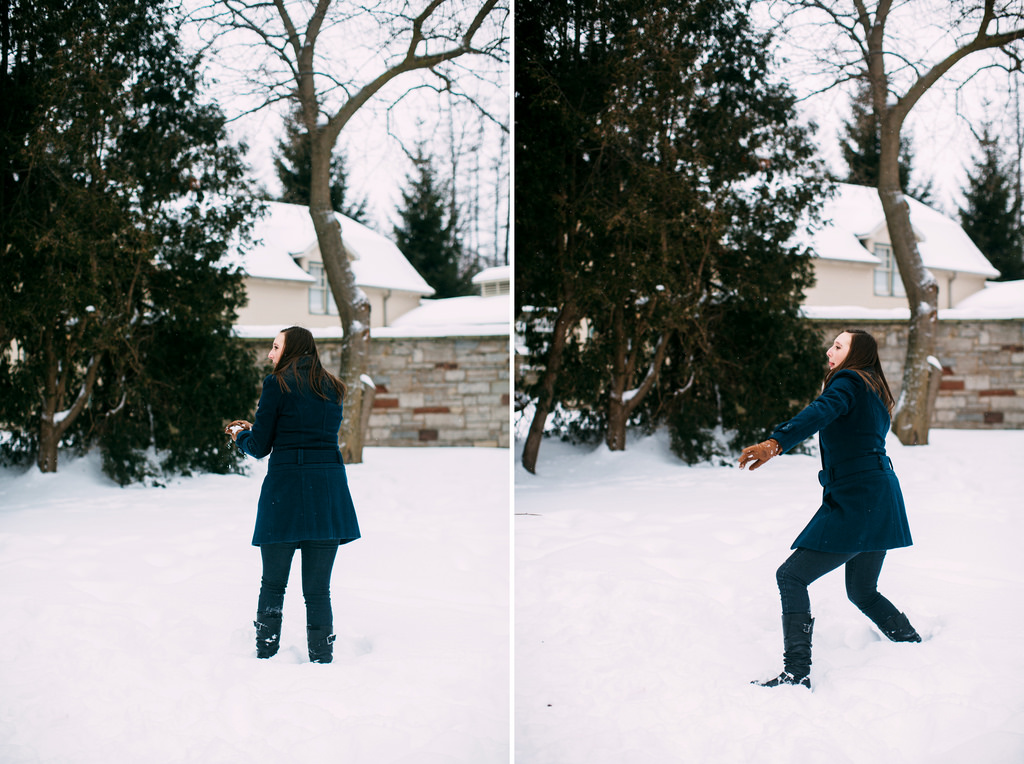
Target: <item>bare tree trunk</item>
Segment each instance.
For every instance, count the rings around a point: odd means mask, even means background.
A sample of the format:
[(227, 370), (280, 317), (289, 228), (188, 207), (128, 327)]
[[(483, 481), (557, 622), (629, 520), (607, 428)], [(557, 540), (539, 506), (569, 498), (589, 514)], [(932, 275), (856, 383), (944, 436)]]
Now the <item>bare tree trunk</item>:
[(87, 368), (82, 385), (72, 406), (66, 410), (62, 409), (67, 399), (67, 380), (73, 370), (70, 351), (66, 353), (63, 362), (59, 362), (55, 343), (53, 330), (47, 330), (44, 335), (43, 348), (48, 368), (44, 388), (43, 407), (39, 423), (37, 465), (41, 473), (57, 472), (59, 446), (62, 436), (87, 405), (95, 385), (99, 364), (99, 355), (92, 358)]
[[(668, 334), (660, 335), (653, 359), (639, 387), (627, 391), (625, 387), (633, 382), (638, 354), (641, 349), (642, 331), (637, 331), (628, 348), (625, 343), (625, 334), (620, 327), (615, 331), (619, 338), (619, 346), (613, 366), (612, 388), (608, 405), (608, 427), (606, 435), (606, 444), (610, 451), (618, 451), (625, 450), (627, 429), (629, 418), (656, 382), (667, 353)], [(616, 318), (616, 323), (622, 322), (621, 310)]]
[(345, 413), (339, 440), (345, 463), (362, 463), (363, 435), (360, 425), (362, 418), (363, 386), (361, 379), (369, 370), (370, 338), (370, 304), (366, 296), (356, 284), (349, 257), (343, 245), (341, 226), (330, 202), (329, 167), (333, 144), (320, 129), (313, 131), (311, 153), (312, 175), (309, 209), (332, 294), (339, 311), (340, 322), (344, 333), (340, 374), (346, 385)]
[(533, 475), (536, 471), (536, 463), (545, 425), (553, 406), (555, 384), (561, 367), (568, 335), (578, 319), (578, 310), (574, 301), (570, 298), (562, 306), (554, 324), (551, 342), (545, 362), (545, 368), (541, 378), (541, 392), (537, 402), (534, 416), (525, 442), (521, 461), (525, 469)]
[(624, 398), (626, 387), (633, 375), (633, 358), (626, 344), (630, 344), (625, 332), (623, 310), (618, 306), (612, 310), (612, 334), (615, 345), (611, 371), (611, 380), (607, 412), (607, 428), (605, 438), (606, 445), (610, 451), (623, 451), (626, 447), (626, 427), (630, 410)]
[(923, 265), (910, 219), (910, 208), (900, 185), (898, 158), (902, 117), (893, 114), (891, 108), (883, 106), (881, 110), (880, 163), (878, 192), (895, 258), (905, 290), (910, 310), (908, 341), (901, 390), (894, 414), (893, 430), (903, 445), (927, 445), (930, 425), (929, 386), (932, 369), (928, 359), (934, 355), (938, 314), (938, 283)]

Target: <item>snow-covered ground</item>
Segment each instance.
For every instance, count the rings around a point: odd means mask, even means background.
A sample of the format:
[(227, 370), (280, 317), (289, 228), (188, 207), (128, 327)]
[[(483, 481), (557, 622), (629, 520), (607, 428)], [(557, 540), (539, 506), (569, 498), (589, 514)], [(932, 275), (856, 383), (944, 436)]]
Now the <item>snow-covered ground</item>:
[(267, 662), (255, 659), (252, 623), (260, 577), (259, 552), (249, 544), (265, 463), (254, 463), (248, 476), (202, 476), (171, 481), (167, 488), (117, 487), (102, 476), (95, 457), (64, 461), (56, 475), (0, 469), (0, 761), (5, 764), (172, 763), (345, 762), (351, 764), (502, 764), (509, 760), (509, 451), (502, 449), (372, 449), (348, 473), (364, 538), (340, 549), (331, 584), (337, 639), (333, 665), (312, 665), (307, 662), (299, 565), (295, 562), (286, 601), (281, 653)]
[(623, 453), (575, 448), (551, 439), (542, 444), (536, 477), (515, 466), (515, 739), (516, 761), (525, 764), (625, 764), (653, 762), (793, 764), (892, 762), (907, 764), (1018, 764), (1024, 761), (1024, 486), (1021, 468), (1024, 431), (932, 431), (928, 447), (903, 447), (893, 438), (887, 446), (904, 489), (915, 546), (889, 553), (878, 587), (907, 614), (926, 640), (920, 644), (891, 644), (846, 600), (842, 571), (831, 573), (810, 587), (815, 623), (811, 692), (797, 687), (770, 689), (749, 685), (750, 680), (775, 676), (781, 668), (781, 621), (774, 572), (820, 501), (817, 457), (786, 455), (751, 473), (729, 467), (687, 466), (672, 456), (662, 435), (631, 442)]

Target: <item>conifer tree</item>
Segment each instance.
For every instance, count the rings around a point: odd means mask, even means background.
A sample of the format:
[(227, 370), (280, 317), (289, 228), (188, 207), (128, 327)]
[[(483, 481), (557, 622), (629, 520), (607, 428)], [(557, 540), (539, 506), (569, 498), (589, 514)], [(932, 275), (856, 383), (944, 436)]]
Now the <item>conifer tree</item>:
[(397, 209), (400, 221), (393, 229), (397, 246), (420, 274), (435, 291), (434, 298), (446, 298), (472, 294), (472, 272), (464, 267), (456, 210), (450, 203), (451, 190), (448, 185), (437, 177), (432, 158), (424, 155), (421, 146), (413, 160), (414, 169), (412, 175), (407, 176), (407, 188), (402, 191), (402, 205)]
[[(312, 176), (311, 155), (311, 141), (297, 114), (292, 114), (285, 120), (285, 135), (279, 143), (274, 159), (275, 170), (284, 190), (277, 201), (308, 206)], [(348, 200), (348, 176), (344, 152), (338, 151), (332, 155), (330, 166), (330, 196), (332, 209), (364, 225), (368, 222), (367, 209), (368, 203), (365, 197), (352, 202)]]
[[(235, 312), (245, 299), (241, 276), (221, 264), (227, 251), (256, 213), (244, 182), (244, 147), (228, 145), (223, 114), (200, 100), (199, 59), (183, 51), (165, 3), (122, 0), (69, 4), (55, 0), (13, 3), (2, 19), (0, 89), (0, 349), (0, 427), (11, 434), (2, 447), (6, 459), (35, 461), (42, 471), (56, 471), (59, 446), (100, 447), (106, 472), (123, 483), (168, 471), (233, 470), (238, 458), (222, 432), (223, 422), (252, 410), (258, 376), (250, 355), (231, 333)], [(153, 447), (162, 455), (162, 464), (152, 464), (145, 453)]]
[(980, 154), (974, 158), (974, 165), (968, 173), (967, 185), (963, 190), (966, 206), (959, 208), (960, 222), (966, 233), (1001, 274), (998, 280), (1016, 280), (1024, 278), (1024, 231), (1022, 231), (1020, 209), (1014, 193), (1015, 180), (1005, 159), (997, 138), (992, 135), (990, 125), (986, 124), (979, 139)]

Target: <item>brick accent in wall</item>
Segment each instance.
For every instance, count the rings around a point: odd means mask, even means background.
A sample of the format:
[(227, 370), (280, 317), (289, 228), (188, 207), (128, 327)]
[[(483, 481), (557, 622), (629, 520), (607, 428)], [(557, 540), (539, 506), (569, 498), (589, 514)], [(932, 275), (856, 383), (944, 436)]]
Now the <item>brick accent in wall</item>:
[[(939, 392), (932, 421), (932, 427), (959, 429), (1024, 429), (1024, 319), (993, 320), (943, 320), (941, 312), (937, 332), (936, 355), (943, 368)], [(849, 328), (861, 328), (873, 334), (878, 342), (884, 372), (894, 394), (898, 397), (901, 384), (908, 329), (907, 321), (879, 320), (848, 320), (844, 321), (813, 319), (823, 338), (823, 349), (840, 332)]]

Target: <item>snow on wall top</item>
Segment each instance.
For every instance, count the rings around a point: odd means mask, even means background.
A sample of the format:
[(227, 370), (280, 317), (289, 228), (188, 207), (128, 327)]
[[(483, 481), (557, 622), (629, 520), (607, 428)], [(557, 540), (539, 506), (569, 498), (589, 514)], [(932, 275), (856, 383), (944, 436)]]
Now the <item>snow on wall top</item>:
[[(837, 194), (825, 204), (822, 215), (823, 227), (813, 234), (811, 244), (818, 256), (824, 259), (877, 263), (878, 259), (861, 244), (860, 240), (885, 228), (885, 218), (876, 188), (847, 184), (837, 184)], [(997, 277), (999, 273), (970, 239), (957, 222), (928, 206), (909, 197), (905, 197), (910, 206), (911, 223), (920, 240), (918, 245), (924, 265), (928, 268), (977, 274), (992, 278)]]
[[(257, 278), (310, 282), (314, 279), (295, 263), (294, 258), (304, 254), (319, 252), (316, 237), (307, 206), (272, 202), (267, 204), (267, 214), (255, 223), (253, 238), (256, 243), (251, 250), (233, 258), (248, 276)], [(352, 266), (357, 285), (410, 292), (421, 295), (430, 295), (435, 292), (408, 261), (395, 244), (384, 236), (341, 214), (335, 213), (341, 226), (343, 243), (353, 258)]]
[(420, 306), (399, 317), (390, 326), (371, 328), (371, 337), (378, 338), (465, 336), (497, 336), (510, 334), (511, 321), (511, 299), (509, 295), (487, 297), (471, 296), (422, 301)]

